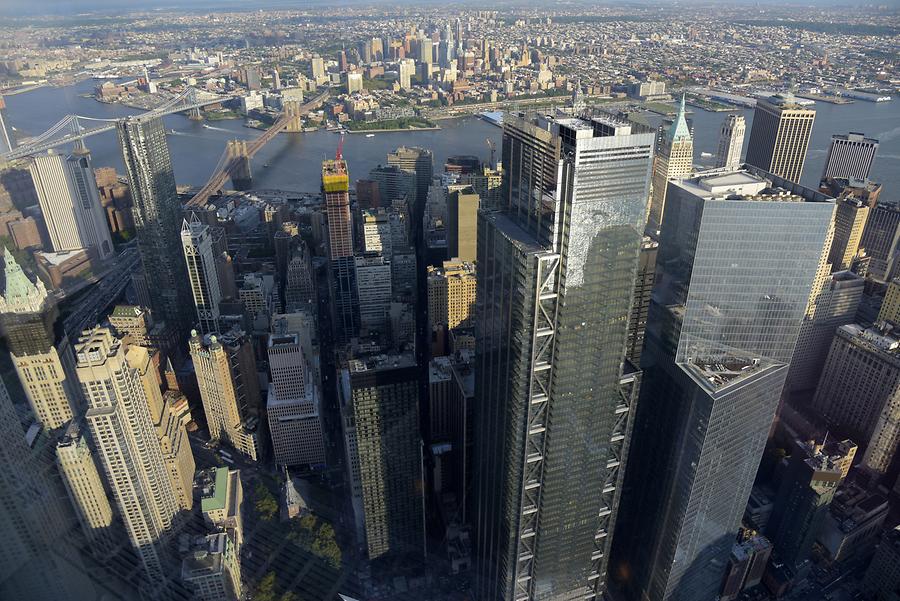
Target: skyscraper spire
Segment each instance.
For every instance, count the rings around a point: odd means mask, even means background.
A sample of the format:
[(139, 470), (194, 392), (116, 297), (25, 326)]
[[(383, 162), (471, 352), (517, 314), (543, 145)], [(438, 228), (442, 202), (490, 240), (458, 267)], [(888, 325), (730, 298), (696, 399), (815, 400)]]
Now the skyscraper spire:
[(24, 272), (12, 253), (8, 248), (4, 248), (4, 279), (2, 291), (0, 291), (0, 312), (37, 312), (41, 310), (44, 301), (47, 297), (47, 291), (40, 279), (36, 279), (36, 283), (32, 282)]
[(685, 95), (683, 92), (681, 99), (677, 115), (671, 127), (669, 128), (667, 136), (669, 141), (691, 139), (691, 133), (687, 123), (685, 115), (686, 114)]

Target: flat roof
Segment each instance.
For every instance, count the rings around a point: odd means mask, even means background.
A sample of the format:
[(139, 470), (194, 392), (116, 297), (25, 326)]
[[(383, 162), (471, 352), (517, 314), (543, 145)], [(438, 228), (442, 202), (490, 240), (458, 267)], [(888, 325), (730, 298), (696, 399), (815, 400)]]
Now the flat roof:
[(226, 493), (228, 474), (228, 468), (222, 467), (216, 469), (215, 476), (214, 488), (212, 492), (212, 496), (201, 498), (201, 511), (206, 512), (224, 509), (226, 505)]

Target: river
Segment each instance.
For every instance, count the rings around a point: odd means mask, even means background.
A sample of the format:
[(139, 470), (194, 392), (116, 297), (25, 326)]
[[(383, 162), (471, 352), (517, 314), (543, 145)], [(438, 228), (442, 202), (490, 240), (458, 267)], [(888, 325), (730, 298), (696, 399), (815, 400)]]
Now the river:
[[(856, 102), (848, 105), (836, 105), (820, 102), (815, 105), (817, 112), (810, 148), (801, 183), (814, 187), (820, 177), (831, 134), (857, 131), (879, 138), (881, 143), (871, 177), (884, 184), (883, 198), (900, 199), (900, 100), (885, 103)], [(447, 157), (456, 154), (474, 154), (486, 161), (491, 154), (486, 139), (494, 140), (499, 152), (501, 129), (474, 117), (441, 121), (441, 130), (410, 132), (382, 132), (370, 137), (360, 134), (346, 135), (343, 152), (353, 180), (363, 178), (374, 167), (385, 162), (387, 153), (400, 145), (421, 146), (433, 150), (436, 171), (440, 171)], [(319, 131), (299, 134), (281, 134), (259, 152), (253, 163), (254, 188), (276, 188), (312, 192), (319, 191), (321, 161), (334, 155), (339, 138), (334, 132)], [(244, 127), (241, 120), (195, 123), (181, 115), (165, 116), (166, 130), (175, 131), (168, 136), (177, 183), (199, 186), (207, 180), (218, 162), (227, 140), (237, 138), (248, 139), (259, 135), (259, 131)], [(108, 119), (140, 112), (123, 106), (104, 104), (80, 95), (91, 92), (96, 82), (89, 80), (67, 87), (46, 87), (7, 97), (7, 122), (25, 137), (41, 133), (68, 113)], [(695, 136), (695, 161), (707, 165), (711, 159), (702, 157), (701, 153), (716, 153), (720, 125), (729, 113), (716, 113), (694, 108), (689, 116)], [(114, 132), (92, 136), (86, 140), (96, 166), (115, 166), (121, 173), (123, 169)], [(752, 120), (752, 110), (743, 110), (748, 122), (745, 150)]]

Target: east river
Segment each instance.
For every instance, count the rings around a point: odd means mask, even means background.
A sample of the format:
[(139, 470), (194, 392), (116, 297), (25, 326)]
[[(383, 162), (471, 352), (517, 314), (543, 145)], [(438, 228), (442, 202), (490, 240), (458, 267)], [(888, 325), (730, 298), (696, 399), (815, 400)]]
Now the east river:
[[(814, 187), (820, 176), (831, 135), (835, 133), (862, 132), (881, 141), (871, 178), (884, 184), (883, 199), (900, 200), (900, 99), (884, 103), (856, 102), (848, 105), (814, 104), (817, 112), (802, 183)], [(494, 140), (499, 154), (501, 129), (476, 117), (440, 121), (441, 130), (380, 132), (371, 137), (354, 133), (346, 136), (343, 154), (348, 163), (352, 180), (363, 178), (372, 168), (385, 162), (387, 153), (400, 145), (419, 146), (433, 150), (436, 171), (440, 171), (447, 157), (456, 154), (475, 154), (487, 161), (490, 155), (487, 139)], [(323, 131), (279, 135), (258, 153), (253, 162), (254, 187), (316, 192), (319, 188), (321, 161), (334, 155), (339, 138), (334, 132)], [(40, 134), (67, 114), (110, 119), (140, 112), (126, 107), (101, 103), (81, 95), (91, 92), (98, 82), (88, 80), (69, 87), (46, 87), (6, 97), (6, 120), (22, 138)], [(244, 127), (242, 119), (195, 123), (180, 114), (164, 117), (177, 183), (200, 186), (207, 180), (218, 162), (228, 139), (249, 139), (259, 135), (259, 131)], [(712, 158), (701, 153), (715, 154), (721, 124), (728, 114), (693, 108), (689, 116), (695, 136), (695, 163), (709, 165)], [(86, 140), (96, 166), (115, 166), (121, 173), (123, 169), (114, 132), (92, 136)], [(742, 110), (748, 121), (745, 150), (752, 120), (752, 110)], [(658, 122), (660, 117), (650, 114), (650, 122)]]

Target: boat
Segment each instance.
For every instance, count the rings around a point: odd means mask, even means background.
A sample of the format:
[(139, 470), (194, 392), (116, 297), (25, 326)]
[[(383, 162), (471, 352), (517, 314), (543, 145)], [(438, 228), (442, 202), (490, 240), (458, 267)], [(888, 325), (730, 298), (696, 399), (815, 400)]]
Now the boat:
[(715, 156), (713, 153), (705, 152), (701, 152), (701, 157), (707, 158)]
[(269, 167), (269, 163), (264, 163), (263, 166), (264, 168), (268, 168)]
[(365, 138), (370, 138), (375, 136), (375, 134), (371, 133), (370, 134), (366, 134)]

